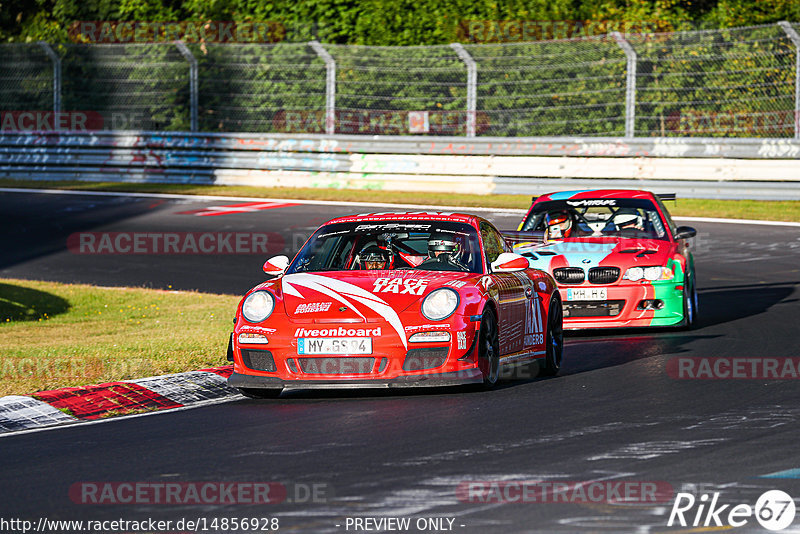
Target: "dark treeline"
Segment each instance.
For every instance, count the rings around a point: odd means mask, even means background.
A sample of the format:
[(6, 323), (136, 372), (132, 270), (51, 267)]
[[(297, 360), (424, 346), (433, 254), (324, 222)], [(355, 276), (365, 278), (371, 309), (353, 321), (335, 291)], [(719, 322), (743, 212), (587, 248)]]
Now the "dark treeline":
[[(0, 0), (0, 42), (28, 42), (42, 40), (53, 42), (86, 42), (86, 32), (80, 33), (79, 22), (116, 21), (170, 22), (187, 21), (199, 24), (215, 21), (233, 21), (241, 23), (265, 23), (270, 37), (259, 41), (307, 40), (315, 37), (327, 43), (374, 45), (424, 45), (454, 42), (487, 42), (533, 40), (569, 37), (601, 33), (609, 29), (634, 29), (665, 31), (704, 28), (721, 28), (771, 23), (783, 20), (800, 21), (800, 0), (665, 0), (649, 1), (617, 0), (513, 0), (502, 2), (493, 0), (125, 0)], [(191, 42), (192, 35), (180, 35)], [(250, 32), (240, 40), (249, 40)]]

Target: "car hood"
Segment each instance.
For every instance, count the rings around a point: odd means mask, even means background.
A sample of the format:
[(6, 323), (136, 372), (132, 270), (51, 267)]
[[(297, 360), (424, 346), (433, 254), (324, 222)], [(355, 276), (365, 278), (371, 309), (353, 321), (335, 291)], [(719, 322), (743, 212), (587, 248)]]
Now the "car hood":
[(566, 239), (549, 244), (523, 250), (518, 252), (531, 252), (536, 258), (529, 257), (530, 266), (550, 271), (560, 267), (580, 267), (586, 269), (599, 266), (614, 266), (624, 269), (635, 266), (665, 265), (671, 256), (673, 245), (669, 241), (603, 237), (601, 238), (584, 238)]

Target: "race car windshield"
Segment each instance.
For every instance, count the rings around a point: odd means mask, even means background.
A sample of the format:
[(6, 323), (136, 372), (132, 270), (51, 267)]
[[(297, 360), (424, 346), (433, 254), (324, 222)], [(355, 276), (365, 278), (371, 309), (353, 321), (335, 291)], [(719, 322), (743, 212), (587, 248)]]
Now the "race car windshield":
[(398, 221), (366, 221), (331, 224), (321, 227), (304, 246), (287, 270), (287, 274), (305, 272), (366, 270), (426, 270), (482, 273), (482, 264), (477, 230), (466, 223), (439, 221)]
[(603, 237), (628, 237), (632, 238), (669, 240), (666, 225), (652, 202), (646, 199), (618, 199), (584, 199), (547, 201), (538, 203), (523, 223), (522, 231), (549, 231), (550, 236), (556, 238)]

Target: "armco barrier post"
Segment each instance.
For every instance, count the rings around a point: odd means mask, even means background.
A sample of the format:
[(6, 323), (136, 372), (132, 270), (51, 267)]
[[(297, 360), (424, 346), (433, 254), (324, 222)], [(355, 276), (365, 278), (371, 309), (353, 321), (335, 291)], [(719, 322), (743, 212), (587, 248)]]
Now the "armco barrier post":
[(800, 139), (800, 36), (788, 21), (782, 21), (778, 23), (786, 33), (789, 38), (793, 43), (795, 48), (795, 83), (794, 106), (794, 139)]
[(477, 87), (477, 66), (475, 61), (460, 43), (449, 44), (455, 51), (459, 58), (463, 61), (467, 68), (467, 114), (466, 137), (475, 137), (476, 133), (476, 103), (477, 95), (476, 91)]
[(53, 110), (57, 115), (61, 110), (61, 60), (48, 43), (40, 40), (38, 43), (53, 63)]
[(334, 59), (323, 46), (320, 41), (309, 41), (309, 45), (325, 63), (326, 67), (326, 134), (331, 135), (335, 133), (335, 113), (336, 75), (336, 64)]
[(190, 127), (192, 132), (198, 131), (198, 65), (196, 59), (186, 45), (181, 41), (176, 41), (175, 44), (179, 51), (189, 63), (190, 67)]
[(611, 32), (612, 36), (625, 54), (627, 59), (626, 88), (626, 106), (625, 129), (625, 138), (631, 138), (635, 136), (635, 116), (636, 94), (636, 77), (637, 57), (636, 52), (620, 32)]

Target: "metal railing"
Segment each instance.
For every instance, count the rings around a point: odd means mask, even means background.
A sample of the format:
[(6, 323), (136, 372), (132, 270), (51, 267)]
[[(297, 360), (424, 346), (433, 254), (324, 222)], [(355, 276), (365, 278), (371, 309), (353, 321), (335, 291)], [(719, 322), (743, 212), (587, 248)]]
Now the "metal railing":
[(489, 137), (559, 136), (800, 138), (800, 23), (783, 23), (721, 30), (625, 35), (618, 33), (579, 39), (553, 41), (401, 47), (381, 47), (299, 43), (255, 44), (172, 43), (152, 44), (0, 44), (0, 128), (5, 131), (30, 129), (31, 119), (20, 120), (20, 113), (94, 113), (93, 128), (110, 130), (411, 135)]
[(800, 199), (800, 141), (790, 139), (638, 138), (531, 138), (372, 136), (142, 132), (42, 133), (0, 133), (0, 178), (36, 180), (64, 180), (335, 188), (488, 194), (509, 193), (540, 194), (548, 191), (605, 187), (643, 189), (677, 193), (682, 197), (709, 198)]

